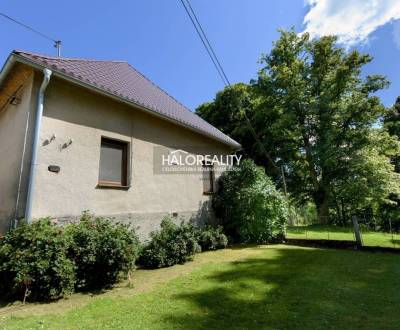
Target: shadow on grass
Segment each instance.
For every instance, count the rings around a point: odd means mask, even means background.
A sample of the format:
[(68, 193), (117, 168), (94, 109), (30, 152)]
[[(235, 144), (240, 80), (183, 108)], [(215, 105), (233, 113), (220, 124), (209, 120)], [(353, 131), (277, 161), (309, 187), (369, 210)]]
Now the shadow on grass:
[(399, 323), (398, 308), (400, 301), (399, 267), (400, 257), (359, 253), (351, 251), (291, 249), (283, 248), (273, 257), (259, 257), (230, 263), (228, 270), (210, 272), (214, 275), (201, 276), (192, 288), (186, 289), (172, 298), (194, 306), (183, 315), (169, 314), (165, 316), (166, 328), (170, 327), (182, 329), (276, 329), (332, 328), (340, 326), (345, 328), (360, 329), (376, 328), (377, 323), (383, 328), (396, 328)]

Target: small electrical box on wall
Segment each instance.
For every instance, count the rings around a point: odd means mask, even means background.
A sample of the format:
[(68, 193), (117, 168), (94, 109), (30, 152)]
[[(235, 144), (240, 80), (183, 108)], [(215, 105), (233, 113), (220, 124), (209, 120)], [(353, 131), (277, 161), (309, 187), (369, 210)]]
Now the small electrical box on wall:
[(54, 165), (49, 165), (48, 167), (48, 171), (55, 173), (59, 173), (60, 171), (60, 166)]

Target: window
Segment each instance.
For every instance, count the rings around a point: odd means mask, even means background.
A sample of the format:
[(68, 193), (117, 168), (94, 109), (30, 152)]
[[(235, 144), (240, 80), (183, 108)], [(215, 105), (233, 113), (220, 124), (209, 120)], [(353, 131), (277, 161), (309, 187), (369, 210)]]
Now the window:
[(128, 171), (128, 143), (120, 141), (110, 139), (102, 137), (101, 142), (100, 167), (99, 174), (99, 185), (103, 186), (126, 187), (128, 183), (127, 177)]
[(207, 165), (203, 164), (203, 193), (206, 194), (210, 194), (214, 193), (214, 172), (213, 165)]

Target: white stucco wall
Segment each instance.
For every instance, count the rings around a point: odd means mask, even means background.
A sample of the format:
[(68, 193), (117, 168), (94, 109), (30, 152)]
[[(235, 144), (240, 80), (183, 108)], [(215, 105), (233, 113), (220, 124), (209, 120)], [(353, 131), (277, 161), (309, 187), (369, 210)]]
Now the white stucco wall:
[[(97, 215), (112, 215), (119, 219), (129, 219), (137, 224), (145, 235), (154, 227), (154, 223), (164, 215), (175, 212), (187, 218), (195, 215), (209, 200), (211, 196), (203, 195), (203, 184), (200, 174), (183, 175), (175, 174), (153, 174), (153, 147), (158, 146), (179, 146), (183, 149), (187, 146), (207, 147), (210, 153), (230, 153), (229, 147), (181, 127), (149, 115), (143, 112), (53, 77), (46, 91), (43, 122), (40, 137), (41, 142), (38, 157), (38, 167), (36, 186), (33, 203), (33, 216), (37, 218), (49, 216), (57, 218), (72, 218), (80, 215), (83, 210), (89, 210)], [(130, 143), (131, 155), (131, 187), (126, 190), (121, 189), (101, 188), (97, 187), (99, 171), (101, 136), (119, 139)], [(48, 165), (58, 165), (62, 170), (57, 174), (48, 171)], [(63, 150), (62, 145), (71, 139), (73, 143)], [(47, 145), (46, 142), (54, 133), (57, 137)]]

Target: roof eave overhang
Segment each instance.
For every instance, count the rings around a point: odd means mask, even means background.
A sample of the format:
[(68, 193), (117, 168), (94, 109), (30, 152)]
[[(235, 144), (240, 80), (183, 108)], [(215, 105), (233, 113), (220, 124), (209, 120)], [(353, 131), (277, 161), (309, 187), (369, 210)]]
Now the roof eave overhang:
[(1, 70), (0, 75), (0, 87), (10, 72), (16, 61), (16, 55), (12, 53), (13, 54), (9, 55)]
[(211, 139), (219, 142), (230, 147), (234, 151), (240, 150), (242, 148), (240, 144), (236, 143), (230, 143), (210, 134), (207, 133), (195, 127), (169, 117), (133, 101), (116, 95), (103, 89), (76, 79), (53, 68), (41, 65), (18, 54), (12, 53), (8, 58), (0, 74), (0, 85), (1, 85), (15, 63), (15, 62), (19, 62), (40, 70), (47, 67), (53, 71), (53, 75), (77, 85), (93, 91), (100, 94), (133, 107), (137, 108), (145, 112), (157, 117), (193, 131), (201, 135), (206, 136)]

